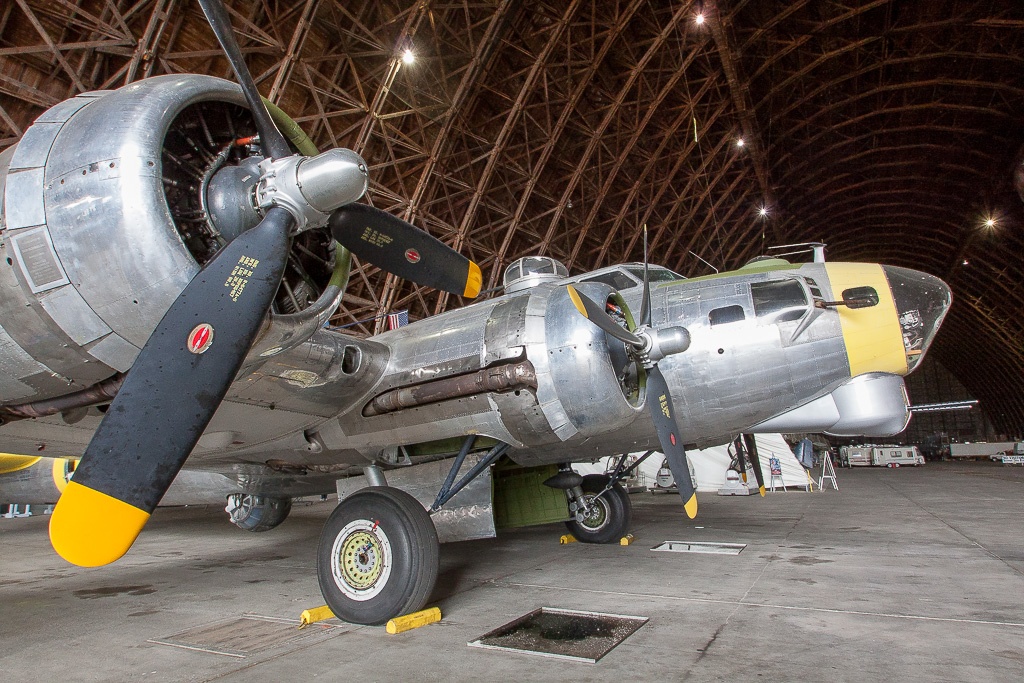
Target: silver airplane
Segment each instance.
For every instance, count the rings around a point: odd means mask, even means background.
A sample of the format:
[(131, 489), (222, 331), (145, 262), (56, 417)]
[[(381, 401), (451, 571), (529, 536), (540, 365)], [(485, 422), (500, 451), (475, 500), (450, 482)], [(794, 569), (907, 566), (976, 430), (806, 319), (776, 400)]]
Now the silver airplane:
[(293, 497), (338, 492), (340, 502), (325, 524), (316, 557), (322, 595), (337, 617), (371, 625), (423, 607), (436, 581), (440, 541), (493, 536), (496, 527), (518, 523), (508, 500), (532, 510), (556, 501), (546, 520), (562, 519), (582, 542), (615, 542), (629, 528), (630, 501), (619, 481), (630, 473), (624, 461), (609, 475), (578, 476), (567, 463), (644, 450), (664, 452), (690, 518), (698, 510), (684, 452), (759, 432), (821, 432), (837, 435), (892, 435), (905, 428), (910, 414), (902, 377), (919, 365), (952, 301), (943, 281), (913, 270), (874, 264), (755, 260), (737, 271), (692, 279), (646, 263), (620, 265), (572, 276), (554, 259), (529, 256), (507, 267), (502, 295), (362, 340), (324, 325), (340, 303), (352, 253), (402, 277), (472, 298), (480, 289), (480, 268), (419, 229), (359, 202), (367, 186), (366, 163), (348, 149), (317, 153), (286, 114), (260, 100), (218, 0), (201, 2), (241, 84), (199, 75), (163, 75), (110, 91), (84, 93), (43, 113), (15, 146), (0, 153), (0, 232), (6, 265), (0, 272), (0, 451), (32, 457), (55, 455), (78, 460), (71, 482), (58, 483), (50, 461), (0, 460), (0, 484), (33, 479), (63, 490), (50, 522), (50, 539), (58, 554), (81, 567), (108, 564), (125, 554), (176, 477), (197, 476), (195, 489), (221, 498), (238, 526), (259, 532), (282, 522)]

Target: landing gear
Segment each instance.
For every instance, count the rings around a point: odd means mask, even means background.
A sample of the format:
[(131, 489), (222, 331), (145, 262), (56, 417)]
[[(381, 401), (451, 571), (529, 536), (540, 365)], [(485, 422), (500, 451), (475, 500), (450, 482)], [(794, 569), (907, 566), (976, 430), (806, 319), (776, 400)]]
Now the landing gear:
[(608, 543), (617, 541), (628, 532), (631, 519), (631, 502), (624, 488), (617, 482), (607, 488), (609, 477), (597, 474), (584, 476), (581, 487), (583, 493), (582, 501), (578, 501), (576, 518), (566, 522), (566, 526), (577, 540), (587, 543)]
[(229, 496), (225, 511), (229, 513), (231, 522), (243, 530), (254, 532), (266, 531), (275, 527), (285, 520), (291, 509), (291, 499), (245, 494), (233, 494)]
[(415, 498), (401, 490), (384, 486), (364, 488), (344, 499), (329, 517), (322, 532), (317, 555), (317, 570), (320, 589), (328, 605), (338, 618), (357, 624), (379, 625), (396, 616), (419, 610), (427, 601), (437, 578), (440, 551), (436, 530), (428, 514)]

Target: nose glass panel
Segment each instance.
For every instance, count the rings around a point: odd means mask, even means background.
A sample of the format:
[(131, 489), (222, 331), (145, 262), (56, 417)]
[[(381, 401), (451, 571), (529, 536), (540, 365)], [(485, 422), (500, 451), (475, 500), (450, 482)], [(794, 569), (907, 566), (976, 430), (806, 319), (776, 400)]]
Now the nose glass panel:
[(925, 273), (909, 269), (891, 266), (884, 266), (897, 310), (907, 356), (908, 369), (912, 371), (929, 347), (952, 301), (950, 289), (942, 280)]

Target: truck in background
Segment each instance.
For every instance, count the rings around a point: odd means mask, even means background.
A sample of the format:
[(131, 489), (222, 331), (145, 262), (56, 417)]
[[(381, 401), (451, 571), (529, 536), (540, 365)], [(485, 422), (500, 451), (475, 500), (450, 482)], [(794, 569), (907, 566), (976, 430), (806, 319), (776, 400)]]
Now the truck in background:
[(985, 459), (996, 460), (1001, 460), (1004, 455), (1021, 454), (1017, 451), (1024, 452), (1024, 445), (1020, 442), (1011, 442), (986, 442), (964, 443), (953, 443), (949, 444), (951, 458)]

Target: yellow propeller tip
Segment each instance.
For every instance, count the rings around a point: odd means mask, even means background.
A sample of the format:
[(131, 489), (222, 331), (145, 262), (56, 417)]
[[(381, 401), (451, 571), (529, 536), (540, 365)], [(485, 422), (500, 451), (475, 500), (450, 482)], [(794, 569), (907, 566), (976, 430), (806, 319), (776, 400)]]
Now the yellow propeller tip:
[(480, 267), (474, 262), (470, 261), (465, 290), (463, 296), (467, 298), (474, 298), (478, 296), (481, 290), (483, 281)]
[(572, 302), (579, 312), (585, 317), (589, 319), (586, 309), (577, 291), (571, 285), (567, 285), (567, 291)]
[(49, 527), (50, 540), (55, 551), (68, 562), (83, 567), (92, 567), (106, 565), (122, 557), (132, 545), (148, 519), (150, 514), (125, 502), (71, 480), (61, 496), (51, 516)]
[(746, 472), (742, 472), (741, 475), (743, 483), (747, 483), (748, 480)]
[(765, 486), (763, 486), (763, 485), (759, 487), (759, 492), (761, 497), (763, 497), (766, 495), (766, 491)]
[(694, 519), (696, 517), (698, 505), (697, 500), (696, 494), (695, 493), (691, 495), (689, 500), (684, 503), (684, 509), (687, 515), (690, 519)]

